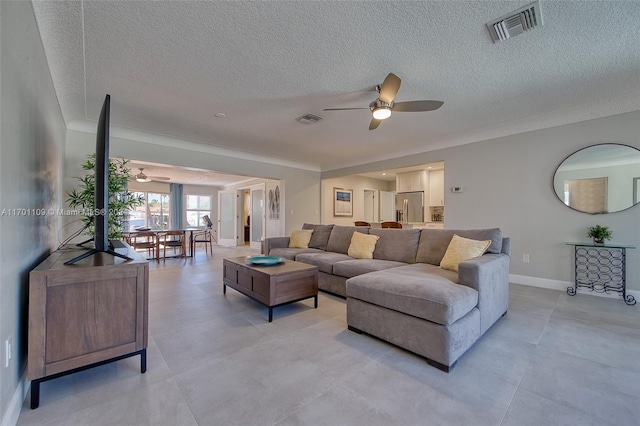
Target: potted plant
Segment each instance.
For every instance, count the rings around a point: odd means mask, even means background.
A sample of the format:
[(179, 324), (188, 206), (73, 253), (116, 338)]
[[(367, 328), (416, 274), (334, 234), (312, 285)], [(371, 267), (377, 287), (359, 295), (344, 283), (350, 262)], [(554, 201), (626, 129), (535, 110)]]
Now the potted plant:
[[(128, 161), (124, 159), (109, 159), (108, 186), (109, 199), (108, 234), (108, 239), (120, 239), (130, 209), (144, 204), (144, 197), (127, 190), (127, 182), (131, 176), (130, 169), (126, 167)], [(92, 153), (81, 167), (89, 173), (83, 177), (75, 177), (79, 182), (79, 188), (69, 192), (67, 201), (70, 207), (88, 211), (94, 210), (95, 184), (95, 169), (96, 155)], [(94, 216), (84, 216), (81, 220), (86, 225), (85, 234), (94, 236)]]
[(611, 239), (612, 233), (607, 226), (596, 225), (589, 228), (587, 236), (593, 239), (594, 244), (604, 244), (606, 239)]

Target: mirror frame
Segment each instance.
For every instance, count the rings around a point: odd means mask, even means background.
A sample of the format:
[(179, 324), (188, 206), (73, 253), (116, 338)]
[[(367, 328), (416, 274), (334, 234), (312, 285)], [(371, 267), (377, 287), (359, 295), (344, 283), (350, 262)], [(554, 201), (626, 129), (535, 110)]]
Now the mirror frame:
[(640, 148), (621, 143), (608, 142), (610, 143), (600, 143), (584, 147), (573, 152), (564, 158), (555, 169), (552, 177), (551, 184), (552, 190), (557, 199), (561, 202), (562, 205), (574, 211), (591, 215), (612, 214), (622, 212), (632, 208), (640, 204), (640, 199), (636, 199), (638, 191), (638, 185), (640, 185), (640, 177), (633, 177), (633, 196), (632, 203), (630, 206), (623, 209), (610, 212), (596, 212), (592, 213), (577, 209), (565, 203), (563, 199), (557, 194), (555, 187), (555, 181), (558, 171), (565, 161), (574, 155), (587, 149), (605, 145), (610, 145), (630, 148), (639, 152), (640, 154)]

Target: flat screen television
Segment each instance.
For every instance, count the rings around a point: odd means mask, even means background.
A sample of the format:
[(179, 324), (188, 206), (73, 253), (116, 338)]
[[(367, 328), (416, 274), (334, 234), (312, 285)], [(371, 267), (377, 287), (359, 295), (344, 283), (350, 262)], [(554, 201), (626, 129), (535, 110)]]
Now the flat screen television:
[(108, 188), (109, 166), (109, 133), (110, 111), (110, 95), (107, 94), (103, 104), (98, 123), (96, 139), (95, 184), (94, 215), (94, 220), (95, 230), (93, 240), (96, 248), (64, 263), (67, 265), (72, 264), (80, 260), (100, 252), (130, 260), (132, 260), (126, 256), (111, 250), (108, 233), (109, 195)]

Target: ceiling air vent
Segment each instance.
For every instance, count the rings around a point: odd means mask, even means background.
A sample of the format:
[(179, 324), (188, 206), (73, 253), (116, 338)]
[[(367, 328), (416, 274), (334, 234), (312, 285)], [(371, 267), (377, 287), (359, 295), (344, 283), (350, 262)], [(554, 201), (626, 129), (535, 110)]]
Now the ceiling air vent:
[(494, 42), (503, 41), (543, 24), (539, 1), (533, 3), (486, 24)]
[(323, 117), (312, 113), (308, 113), (304, 115), (297, 118), (295, 119), (298, 121), (305, 124), (314, 124), (323, 119), (325, 118)]

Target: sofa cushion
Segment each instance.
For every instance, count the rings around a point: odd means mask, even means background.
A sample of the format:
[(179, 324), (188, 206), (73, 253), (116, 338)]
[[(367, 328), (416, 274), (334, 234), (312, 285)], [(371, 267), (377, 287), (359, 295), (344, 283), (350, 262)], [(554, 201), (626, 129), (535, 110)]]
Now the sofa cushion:
[(345, 254), (329, 252), (319, 252), (315, 253), (302, 253), (296, 256), (295, 260), (301, 262), (317, 266), (319, 271), (331, 274), (333, 273), (333, 266), (338, 262), (346, 260), (353, 260), (353, 258)]
[(459, 282), (459, 274), (453, 271), (441, 269), (438, 265), (433, 265), (422, 263), (416, 263), (393, 269), (396, 274), (403, 275), (431, 274), (442, 278), (453, 283), (458, 284)]
[(289, 242), (289, 248), (309, 248), (308, 246), (312, 235), (314, 231), (312, 230), (294, 230), (291, 234)]
[(440, 264), (441, 268), (458, 272), (458, 267), (459, 263), (481, 256), (491, 243), (491, 240), (474, 240), (461, 237), (456, 234), (455, 233), (450, 243)]
[(332, 230), (328, 241), (326, 250), (330, 252), (347, 254), (351, 241), (354, 232), (360, 232), (368, 235), (368, 229), (363, 227), (347, 226), (343, 226), (335, 225)]
[(502, 231), (498, 228), (490, 229), (457, 230), (449, 229), (422, 229), (417, 252), (416, 262), (428, 263), (434, 265), (439, 265), (445, 253), (454, 234), (458, 235), (465, 238), (477, 240), (491, 240), (491, 244), (486, 252), (489, 253), (500, 253), (502, 248)]
[(334, 226), (333, 224), (327, 225), (316, 225), (312, 224), (304, 223), (301, 229), (312, 229), (313, 231), (308, 247), (322, 250), (326, 250), (328, 240)]
[(348, 255), (357, 259), (373, 259), (373, 254), (376, 247), (376, 244), (380, 237), (375, 235), (370, 235), (364, 234), (360, 232), (354, 232), (347, 253)]
[(450, 325), (467, 314), (478, 304), (478, 292), (468, 287), (454, 283), (447, 278), (446, 274), (434, 273), (424, 273), (431, 269), (410, 268), (415, 265), (409, 265), (404, 267), (394, 268), (370, 273), (349, 278), (346, 283), (347, 297), (357, 299), (443, 325)]
[(324, 251), (316, 249), (306, 248), (308, 249), (296, 248), (275, 248), (270, 250), (269, 255), (274, 256), (279, 256), (291, 260), (295, 260), (296, 256), (302, 253), (324, 253)]
[(394, 261), (375, 259), (359, 259), (355, 260), (348, 260), (335, 263), (333, 269), (333, 273), (336, 275), (348, 278), (364, 274), (370, 272), (382, 270), (406, 265), (406, 263)]
[(375, 250), (373, 256), (374, 259), (379, 259), (395, 261), (407, 263), (415, 263), (417, 250), (420, 238), (420, 229), (383, 229), (373, 228), (369, 230), (369, 234), (381, 237), (376, 244)]

